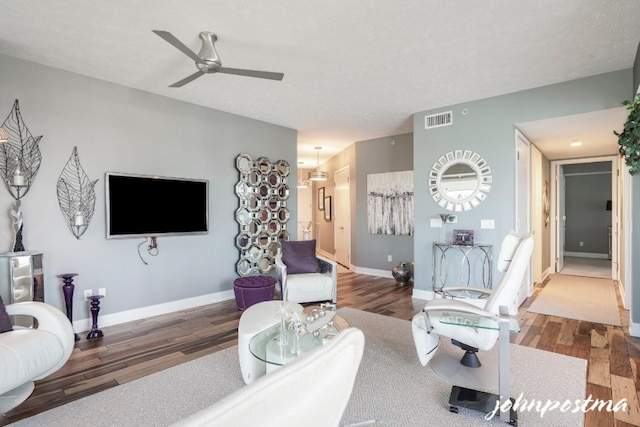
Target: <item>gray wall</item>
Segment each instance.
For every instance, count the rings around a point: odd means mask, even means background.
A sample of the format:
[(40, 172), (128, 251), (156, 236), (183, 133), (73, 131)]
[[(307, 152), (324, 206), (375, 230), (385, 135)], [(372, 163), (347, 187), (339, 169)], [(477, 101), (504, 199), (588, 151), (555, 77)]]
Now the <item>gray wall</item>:
[[(334, 172), (346, 166), (350, 167), (351, 225), (351, 263), (357, 267), (384, 270), (388, 271), (400, 261), (413, 261), (413, 236), (372, 235), (367, 232), (367, 199), (366, 194), (367, 174), (409, 170), (413, 168), (413, 134), (402, 134), (392, 136), (356, 142), (318, 167), (329, 173), (329, 180), (323, 183), (314, 183), (313, 207), (315, 222), (319, 227), (318, 245), (321, 250), (334, 254), (334, 237), (333, 222), (325, 221), (322, 212), (317, 210), (317, 189), (325, 186), (325, 196), (333, 195), (334, 182), (333, 177)], [(388, 254), (392, 256), (393, 262), (386, 261)]]
[[(563, 169), (565, 176), (565, 213), (566, 217), (565, 252), (575, 252), (591, 254), (608, 254), (609, 248), (609, 235), (607, 227), (611, 226), (611, 211), (606, 210), (606, 201), (612, 199), (611, 186), (611, 162), (598, 162), (594, 163), (564, 165)], [(609, 172), (602, 172), (603, 168)], [(584, 246), (579, 246), (581, 241)]]
[[(640, 263), (629, 259), (631, 266), (632, 283), (631, 287), (632, 291), (632, 323), (640, 323)], [(633, 223), (640, 224), (640, 175), (636, 175), (631, 178), (632, 196), (631, 216), (630, 220), (633, 225)], [(626, 99), (635, 99), (636, 94), (640, 92), (640, 44), (639, 44), (633, 68), (633, 73), (634, 77), (632, 91), (628, 94)], [(640, 253), (640, 227), (632, 227), (631, 237), (631, 255), (637, 258)]]
[[(41, 135), (42, 165), (33, 186), (22, 202), (24, 221), (24, 241), (26, 249), (44, 252), (45, 297), (48, 302), (63, 309), (59, 274), (76, 272), (75, 319), (89, 317), (87, 305), (81, 298), (83, 289), (107, 288), (107, 296), (101, 303), (101, 316), (231, 290), (238, 254), (233, 243), (239, 229), (233, 217), (239, 202), (233, 190), (239, 176), (234, 161), (239, 153), (286, 160), (293, 166), (289, 183), (297, 181), (296, 152), (297, 134), (295, 130), (205, 108), (6, 56), (0, 55), (0, 121), (8, 115), (15, 99), (19, 99), (23, 119), (34, 136)], [(123, 239), (109, 240), (105, 239), (105, 211), (104, 174), (109, 171), (208, 179), (210, 184), (209, 231), (208, 235), (158, 238), (159, 254), (152, 258), (142, 249), (148, 266), (139, 259), (137, 248), (143, 239)], [(98, 179), (95, 215), (86, 233), (78, 241), (69, 231), (59, 210), (56, 192), (57, 180), (74, 147), (78, 147), (81, 164), (91, 179)], [(0, 212), (0, 251), (11, 250), (13, 235), (9, 212), (13, 200), (5, 189), (0, 189)], [(289, 226), (292, 238), (297, 238), (297, 194), (292, 190), (288, 205), (291, 215)]]
[[(456, 149), (474, 150), (486, 159), (493, 172), (493, 185), (488, 197), (481, 205), (470, 211), (458, 214), (458, 229), (476, 229), (476, 241), (492, 244), (496, 253), (504, 235), (515, 226), (515, 153), (514, 123), (589, 112), (619, 107), (622, 100), (628, 98), (628, 92), (632, 79), (632, 70), (628, 69), (491, 98), (454, 105), (414, 114), (414, 164), (416, 188), (416, 232), (414, 238), (415, 262), (415, 278), (414, 289), (431, 291), (431, 243), (439, 238), (440, 228), (430, 228), (429, 221), (444, 211), (431, 199), (427, 189), (427, 180), (430, 169), (439, 156)], [(453, 111), (453, 125), (428, 130), (424, 130), (424, 116), (445, 111)], [(480, 219), (495, 219), (495, 229), (480, 229)], [(494, 271), (496, 278), (501, 277)], [(464, 109), (468, 114), (461, 114)]]
[[(386, 270), (390, 269), (401, 261), (413, 261), (413, 236), (402, 236), (369, 234), (367, 227), (367, 175), (380, 173), (413, 170), (413, 134), (404, 134), (395, 136), (356, 142), (357, 182), (357, 190), (356, 199), (357, 209), (355, 218), (356, 238), (356, 257), (358, 267)], [(392, 262), (388, 262), (388, 255), (392, 256)]]
[(633, 85), (632, 90), (630, 93), (630, 99), (635, 98), (636, 93), (639, 92), (640, 86), (640, 44), (639, 42), (633, 67)]

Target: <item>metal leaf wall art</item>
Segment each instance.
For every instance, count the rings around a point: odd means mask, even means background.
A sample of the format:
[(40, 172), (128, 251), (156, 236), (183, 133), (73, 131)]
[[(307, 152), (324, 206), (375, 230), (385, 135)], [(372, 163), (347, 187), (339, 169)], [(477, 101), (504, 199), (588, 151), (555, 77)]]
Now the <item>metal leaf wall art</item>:
[(60, 207), (66, 222), (74, 236), (78, 239), (86, 230), (91, 221), (94, 212), (96, 199), (95, 190), (95, 185), (99, 179), (91, 181), (80, 164), (77, 147), (73, 147), (71, 156), (67, 162), (58, 180), (57, 187), (57, 194)]
[(9, 115), (0, 126), (8, 133), (8, 142), (0, 145), (0, 176), (9, 192), (15, 200), (19, 200), (27, 194), (39, 170), (42, 158), (39, 145), (42, 136), (33, 137), (23, 120), (20, 111), (17, 98)]

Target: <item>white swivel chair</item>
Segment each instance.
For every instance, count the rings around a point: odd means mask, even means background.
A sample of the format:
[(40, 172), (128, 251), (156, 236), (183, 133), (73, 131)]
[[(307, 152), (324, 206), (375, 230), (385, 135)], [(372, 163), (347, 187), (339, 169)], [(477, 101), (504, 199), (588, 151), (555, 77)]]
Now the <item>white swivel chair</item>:
[(283, 299), (299, 303), (325, 301), (337, 302), (337, 266), (336, 262), (315, 254), (316, 241), (311, 239), (306, 241), (281, 241), (282, 249), (275, 258), (275, 264), (278, 278), (280, 282)]
[[(480, 363), (476, 354), (478, 350), (489, 350), (494, 346), (500, 333), (494, 329), (475, 328), (453, 324), (441, 323), (439, 318), (457, 316), (462, 319), (472, 317), (493, 322), (498, 320), (501, 306), (513, 307), (523, 280), (533, 249), (533, 235), (519, 235), (511, 231), (503, 240), (498, 260), (498, 269), (504, 273), (496, 287), (490, 291), (480, 288), (469, 288), (470, 291), (480, 292), (489, 295), (482, 309), (463, 300), (441, 299), (428, 300), (421, 313), (416, 314), (412, 321), (412, 328), (414, 341), (420, 362), (425, 367), (436, 353), (439, 343), (439, 336), (451, 337), (452, 343), (462, 348), (466, 352), (461, 361), (463, 365), (471, 367), (479, 367)], [(450, 290), (462, 290), (466, 287), (457, 287)]]
[(283, 305), (288, 310), (302, 312), (303, 308), (300, 304), (284, 301), (273, 300), (258, 303), (251, 306), (244, 311), (239, 321), (238, 332), (238, 353), (241, 372), (245, 384), (249, 384), (266, 373), (266, 363), (256, 358), (249, 350), (249, 343), (254, 336), (263, 331), (280, 322), (281, 320)]
[(258, 425), (264, 427), (300, 426), (313, 427), (327, 427), (338, 426), (351, 395), (356, 376), (363, 353), (365, 338), (361, 330), (354, 328), (347, 328), (339, 333), (328, 344), (318, 347), (299, 359), (294, 361), (242, 388), (209, 407), (175, 424), (174, 427), (218, 426), (225, 427), (241, 427)]
[(75, 344), (75, 336), (70, 322), (61, 311), (50, 305), (39, 302), (22, 302), (6, 305), (6, 312), (11, 316), (21, 315), (32, 316), (37, 319), (37, 328), (29, 328), (14, 326), (13, 330), (0, 334), (0, 413), (5, 413), (17, 406), (29, 397), (34, 389), (34, 381), (47, 377), (58, 370), (65, 364), (72, 352)]

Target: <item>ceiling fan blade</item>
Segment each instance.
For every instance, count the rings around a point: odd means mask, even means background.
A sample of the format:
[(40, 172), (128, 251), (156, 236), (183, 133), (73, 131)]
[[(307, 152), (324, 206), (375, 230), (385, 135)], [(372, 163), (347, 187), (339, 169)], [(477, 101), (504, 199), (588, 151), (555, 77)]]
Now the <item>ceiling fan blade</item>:
[(202, 71), (197, 71), (197, 72), (173, 84), (168, 87), (181, 87), (186, 84), (200, 77), (206, 73), (200, 72)]
[(156, 30), (151, 30), (156, 34), (172, 45), (199, 64), (203, 60), (194, 52), (185, 45), (168, 31)]
[(217, 72), (229, 74), (239, 75), (260, 78), (276, 80), (282, 80), (285, 74), (281, 73), (251, 70), (232, 68), (225, 67), (221, 67)]

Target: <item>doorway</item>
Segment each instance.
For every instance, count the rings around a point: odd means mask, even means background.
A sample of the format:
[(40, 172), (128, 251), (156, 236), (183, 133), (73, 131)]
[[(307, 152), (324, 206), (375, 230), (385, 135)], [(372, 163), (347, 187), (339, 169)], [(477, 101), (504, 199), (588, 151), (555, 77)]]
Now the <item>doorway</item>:
[[(532, 232), (531, 225), (531, 147), (532, 145), (526, 137), (516, 129), (515, 135), (516, 153), (515, 163), (516, 177), (516, 194), (515, 231), (522, 234)], [(531, 273), (531, 260), (524, 275), (517, 297), (516, 310), (533, 292), (533, 285)]]
[(552, 205), (553, 217), (551, 234), (555, 242), (551, 248), (551, 266), (554, 273), (610, 278), (618, 281), (618, 174), (617, 157), (612, 156), (551, 161), (552, 181), (556, 184), (552, 186)]
[(335, 261), (342, 266), (351, 269), (351, 233), (350, 220), (351, 216), (350, 211), (350, 170), (348, 166), (338, 170), (334, 174), (334, 181), (335, 185), (334, 192), (334, 232), (335, 254)]

